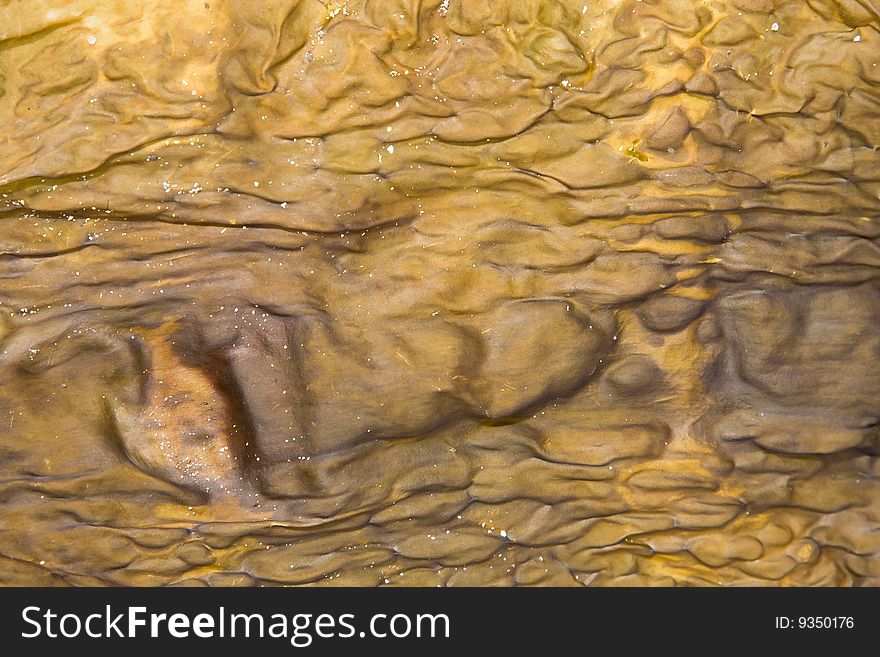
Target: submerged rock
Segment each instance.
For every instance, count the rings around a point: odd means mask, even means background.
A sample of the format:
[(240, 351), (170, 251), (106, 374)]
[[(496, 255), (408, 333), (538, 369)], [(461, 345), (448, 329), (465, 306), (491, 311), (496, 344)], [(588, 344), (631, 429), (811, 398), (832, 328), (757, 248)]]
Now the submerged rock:
[(670, 585), (879, 585), (880, 297), (879, 30), (869, 3), (822, 0), (489, 1), (139, 0), (44, 0), (0, 5), (0, 256), (0, 584)]

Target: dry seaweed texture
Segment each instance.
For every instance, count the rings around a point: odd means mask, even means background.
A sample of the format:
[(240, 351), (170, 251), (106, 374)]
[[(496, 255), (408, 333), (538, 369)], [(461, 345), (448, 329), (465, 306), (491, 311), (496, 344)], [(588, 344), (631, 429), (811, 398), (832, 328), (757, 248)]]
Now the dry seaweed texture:
[(351, 0), (268, 0), (11, 0), (0, 7), (0, 584), (727, 585), (880, 585), (880, 248), (880, 10), (873, 0)]

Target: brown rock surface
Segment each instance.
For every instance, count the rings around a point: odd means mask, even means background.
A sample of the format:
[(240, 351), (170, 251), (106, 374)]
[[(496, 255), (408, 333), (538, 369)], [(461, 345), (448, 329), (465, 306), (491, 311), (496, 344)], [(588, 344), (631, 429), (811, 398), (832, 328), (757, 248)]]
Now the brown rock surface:
[(16, 0), (0, 6), (0, 423), (0, 584), (717, 585), (880, 585), (880, 249), (880, 16), (866, 0), (573, 1), (356, 0), (174, 1)]

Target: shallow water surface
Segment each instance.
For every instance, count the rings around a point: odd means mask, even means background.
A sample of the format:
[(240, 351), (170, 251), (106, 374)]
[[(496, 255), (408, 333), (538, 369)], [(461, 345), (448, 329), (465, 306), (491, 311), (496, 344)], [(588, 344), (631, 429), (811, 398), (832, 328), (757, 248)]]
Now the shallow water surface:
[(880, 585), (880, 286), (880, 14), (871, 0), (361, 0), (199, 0), (11, 0), (0, 9), (0, 584), (671, 585)]

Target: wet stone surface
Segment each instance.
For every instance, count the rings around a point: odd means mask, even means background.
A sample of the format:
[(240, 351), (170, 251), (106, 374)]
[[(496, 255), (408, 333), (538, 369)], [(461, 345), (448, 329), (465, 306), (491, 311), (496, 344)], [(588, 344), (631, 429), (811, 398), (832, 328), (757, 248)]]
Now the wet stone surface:
[(880, 585), (880, 287), (880, 15), (867, 0), (562, 1), (558, 0), (171, 1), (12, 0), (0, 7), (0, 413), (0, 585), (255, 585)]

